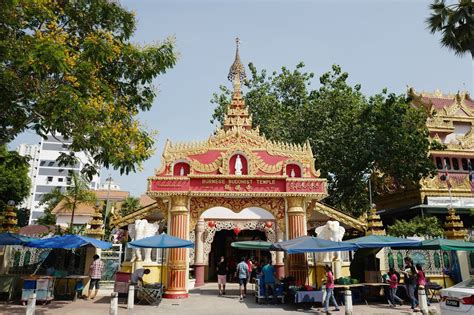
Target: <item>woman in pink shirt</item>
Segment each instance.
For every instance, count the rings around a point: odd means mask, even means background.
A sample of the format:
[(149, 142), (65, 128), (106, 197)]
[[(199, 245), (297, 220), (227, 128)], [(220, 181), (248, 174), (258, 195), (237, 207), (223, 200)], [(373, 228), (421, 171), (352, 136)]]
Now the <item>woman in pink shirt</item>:
[(339, 311), (339, 307), (334, 296), (334, 277), (330, 266), (326, 264), (325, 268), (326, 274), (326, 285), (325, 283), (326, 289), (326, 296), (324, 304), (324, 312), (328, 312), (329, 305), (330, 299), (332, 296), (332, 300), (335, 307), (335, 311)]
[(390, 268), (389, 273), (389, 279), (387, 280), (389, 284), (389, 289), (388, 293), (389, 301), (390, 302), (392, 307), (396, 307), (396, 302), (401, 305), (403, 304), (403, 300), (396, 295), (398, 286), (399, 278), (398, 280), (397, 274), (394, 269), (395, 268)]
[(416, 264), (417, 274), (417, 283), (418, 287), (423, 286), (423, 288), (426, 284), (426, 279), (425, 274), (422, 268), (421, 264)]

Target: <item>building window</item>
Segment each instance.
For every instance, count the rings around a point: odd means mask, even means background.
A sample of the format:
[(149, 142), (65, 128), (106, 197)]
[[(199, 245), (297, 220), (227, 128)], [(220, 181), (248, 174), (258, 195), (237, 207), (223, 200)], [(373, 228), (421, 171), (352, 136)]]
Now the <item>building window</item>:
[(443, 166), (442, 161), (440, 157), (436, 157), (436, 165), (438, 169), (443, 169)]
[(457, 158), (453, 158), (452, 161), (453, 165), (453, 169), (455, 170), (459, 170), (459, 163)]
[(52, 176), (48, 176), (47, 178), (47, 182), (49, 183), (53, 181), (53, 177)]
[(60, 173), (64, 172), (64, 169), (59, 169), (58, 172)]
[(462, 158), (462, 159), (461, 161), (463, 170), (468, 170), (469, 166), (468, 168), (468, 162), (466, 158)]
[(71, 177), (67, 177), (66, 180), (67, 185), (71, 185)]
[(58, 180), (58, 182), (63, 182), (63, 178), (61, 177), (59, 177)]
[(45, 161), (41, 161), (40, 164), (40, 166), (44, 166), (45, 165)]
[(451, 160), (448, 158), (444, 158), (446, 167), (448, 170), (451, 170)]
[(50, 161), (48, 164), (48, 166), (53, 166), (54, 165), (54, 161)]

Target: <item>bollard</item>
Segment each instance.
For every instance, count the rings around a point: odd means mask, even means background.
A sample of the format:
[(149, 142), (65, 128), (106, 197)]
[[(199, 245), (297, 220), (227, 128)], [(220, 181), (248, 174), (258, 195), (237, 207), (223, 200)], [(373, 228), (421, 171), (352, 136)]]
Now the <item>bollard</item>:
[(129, 285), (128, 298), (127, 305), (127, 309), (133, 309), (134, 305), (134, 297), (135, 293), (134, 292), (135, 290), (134, 285)]
[(27, 303), (26, 315), (33, 315), (35, 314), (36, 302), (36, 293), (31, 293), (28, 298)]
[(353, 313), (352, 296), (351, 292), (349, 288), (346, 288), (345, 293), (345, 297), (344, 301), (345, 305), (345, 315), (352, 315)]
[(112, 292), (111, 295), (111, 299), (110, 306), (109, 315), (117, 315), (118, 313), (118, 293), (116, 292)]
[(428, 314), (428, 305), (427, 301), (426, 292), (424, 286), (420, 286), (418, 290), (418, 301), (420, 309), (423, 315)]

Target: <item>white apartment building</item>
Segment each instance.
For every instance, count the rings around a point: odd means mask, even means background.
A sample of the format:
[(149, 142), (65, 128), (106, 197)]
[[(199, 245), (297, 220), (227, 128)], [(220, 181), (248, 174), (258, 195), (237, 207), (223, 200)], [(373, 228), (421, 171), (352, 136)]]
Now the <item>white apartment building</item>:
[(19, 205), (19, 208), (26, 208), (31, 210), (33, 206), (34, 194), (34, 186), (33, 184), (36, 178), (37, 168), (39, 164), (39, 160), (40, 146), (35, 144), (34, 145), (26, 144), (20, 144), (17, 149), (18, 154), (21, 156), (25, 156), (29, 157), (29, 171), (28, 175), (32, 183), (28, 197)]
[[(59, 156), (61, 152), (69, 153), (69, 146), (73, 141), (67, 140), (60, 136), (54, 136), (49, 135), (46, 139), (41, 140), (39, 149), (38, 162), (35, 174), (32, 179), (32, 188), (33, 198), (29, 222), (30, 224), (34, 224), (38, 218), (43, 215), (45, 206), (40, 204), (43, 195), (50, 192), (57, 187), (63, 189), (71, 184), (71, 178), (68, 171), (80, 172), (83, 167), (89, 160), (88, 155), (84, 152), (74, 152), (79, 161), (73, 166), (60, 166), (56, 160)], [(100, 182), (100, 178), (97, 174), (90, 183), (90, 188), (94, 190), (99, 188)]]

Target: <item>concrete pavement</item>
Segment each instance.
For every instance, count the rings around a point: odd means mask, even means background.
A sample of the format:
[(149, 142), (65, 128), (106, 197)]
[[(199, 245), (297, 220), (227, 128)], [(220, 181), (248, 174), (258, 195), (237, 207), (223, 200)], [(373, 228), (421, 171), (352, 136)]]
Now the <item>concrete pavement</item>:
[[(228, 284), (227, 294), (221, 297), (217, 296), (217, 284), (210, 283), (202, 287), (192, 290), (188, 299), (176, 300), (164, 299), (159, 306), (135, 305), (134, 310), (127, 310), (125, 297), (119, 300), (119, 315), (127, 315), (184, 314), (201, 315), (224, 314), (278, 314), (299, 313), (322, 314), (322, 309), (308, 305), (260, 305), (256, 303), (254, 296), (250, 294), (243, 302), (239, 301), (238, 284)], [(37, 305), (36, 315), (104, 315), (109, 314), (110, 296), (98, 296), (95, 300), (55, 301), (47, 305)], [(373, 304), (369, 305), (354, 305), (354, 315), (411, 314), (410, 309), (407, 305), (394, 309), (385, 304)], [(26, 306), (0, 304), (0, 314), (25, 314)], [(439, 313), (439, 307), (436, 302), (431, 308)], [(344, 315), (344, 307), (338, 312), (332, 312), (332, 314)]]

